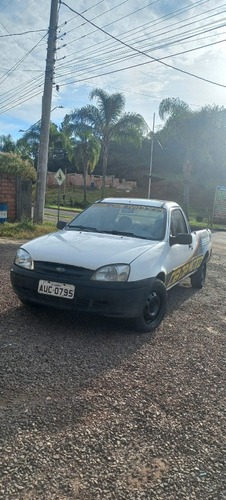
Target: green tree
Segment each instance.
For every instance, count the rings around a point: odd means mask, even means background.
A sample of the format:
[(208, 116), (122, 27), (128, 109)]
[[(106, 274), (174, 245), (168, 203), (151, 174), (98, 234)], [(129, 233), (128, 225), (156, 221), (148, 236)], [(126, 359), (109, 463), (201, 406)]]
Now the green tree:
[(92, 127), (94, 134), (101, 141), (102, 155), (102, 197), (105, 197), (105, 187), (110, 141), (114, 141), (119, 143), (128, 142), (135, 144), (137, 146), (142, 146), (142, 141), (143, 133), (146, 128), (146, 123), (141, 115), (134, 113), (124, 113), (125, 101), (124, 96), (120, 93), (109, 94), (102, 89), (96, 88), (90, 93), (90, 99), (96, 99), (98, 106), (90, 105), (85, 106), (80, 109), (75, 109), (70, 116), (70, 122), (74, 124), (75, 128), (81, 123)]
[(184, 120), (187, 116), (191, 114), (191, 111), (188, 104), (178, 98), (166, 98), (161, 101), (161, 102), (159, 106), (159, 115), (162, 120), (164, 120), (167, 116), (167, 126), (175, 127), (180, 119)]
[[(56, 125), (51, 122), (50, 127), (49, 149), (48, 164), (48, 169), (55, 171), (59, 168), (63, 168), (67, 167), (71, 164), (73, 157), (74, 146), (72, 138), (65, 131), (61, 130), (59, 131)], [(39, 149), (40, 135), (40, 122), (30, 128), (27, 132), (25, 132), (22, 138), (17, 141), (16, 147), (21, 156), (25, 159), (31, 159), (34, 163), (35, 168), (37, 169), (38, 154)]]
[(7, 135), (0, 135), (0, 150), (1, 152), (10, 153), (10, 152), (14, 153), (16, 148), (16, 145), (14, 141), (13, 140), (12, 136), (9, 134)]
[(167, 155), (163, 161), (169, 171), (183, 174), (184, 184), (184, 208), (187, 210), (189, 199), (189, 185), (192, 184), (193, 194), (193, 203), (198, 207), (201, 201), (202, 206), (211, 210), (212, 206), (215, 189), (217, 184), (224, 184), (226, 180), (225, 139), (226, 141), (226, 109), (218, 106), (206, 106), (197, 110), (192, 111), (187, 104), (177, 98), (169, 98), (163, 100), (160, 104), (159, 111), (160, 117), (166, 120), (164, 126), (158, 134), (161, 142), (164, 146)]
[(17, 154), (11, 153), (0, 153), (0, 175), (10, 175), (17, 176), (22, 179), (26, 180), (30, 179), (35, 182), (36, 178), (36, 173), (34, 168), (32, 164), (28, 160), (24, 160)]
[(101, 147), (99, 139), (93, 136), (93, 133), (90, 127), (86, 126), (80, 126), (80, 128), (77, 132), (76, 144), (74, 150), (74, 156), (76, 167), (83, 172), (84, 182), (84, 204), (87, 200), (87, 194), (86, 181), (88, 172), (92, 173), (99, 159)]
[(31, 126), (17, 142), (16, 147), (22, 158), (27, 159), (31, 159), (33, 162), (35, 169), (37, 169), (38, 152), (39, 148), (40, 134), (40, 124), (36, 124), (32, 126)]
[(165, 119), (167, 117), (165, 128), (168, 134), (178, 137), (184, 149), (183, 170), (184, 185), (183, 200), (183, 207), (188, 217), (189, 209), (189, 191), (192, 168), (191, 153), (194, 143), (192, 120), (193, 114), (188, 105), (183, 101), (177, 98), (167, 98), (162, 100), (159, 107), (159, 115), (161, 119)]

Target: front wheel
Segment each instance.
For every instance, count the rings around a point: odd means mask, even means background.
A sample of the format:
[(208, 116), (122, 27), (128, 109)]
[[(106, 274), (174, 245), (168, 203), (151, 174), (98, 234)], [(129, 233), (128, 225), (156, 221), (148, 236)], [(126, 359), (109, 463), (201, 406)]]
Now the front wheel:
[(193, 288), (200, 289), (204, 286), (206, 278), (206, 261), (203, 261), (202, 263), (196, 272), (192, 275), (191, 276), (191, 284)]
[(155, 279), (151, 284), (144, 308), (140, 316), (135, 319), (135, 326), (138, 331), (143, 332), (152, 332), (158, 327), (162, 320), (164, 316), (167, 304), (167, 293), (166, 288), (163, 282), (159, 279)]

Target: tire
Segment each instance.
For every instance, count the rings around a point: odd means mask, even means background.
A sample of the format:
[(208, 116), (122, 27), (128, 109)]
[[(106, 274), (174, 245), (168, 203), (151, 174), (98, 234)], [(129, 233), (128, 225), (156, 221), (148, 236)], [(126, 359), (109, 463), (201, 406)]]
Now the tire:
[(144, 308), (140, 316), (135, 319), (135, 328), (140, 332), (151, 332), (155, 330), (159, 325), (163, 319), (165, 312), (167, 304), (167, 293), (166, 288), (163, 282), (158, 279), (154, 279), (150, 287), (149, 291)]
[(199, 268), (191, 277), (191, 285), (193, 288), (200, 289), (204, 286), (206, 278), (206, 267), (207, 269), (206, 261), (203, 261)]

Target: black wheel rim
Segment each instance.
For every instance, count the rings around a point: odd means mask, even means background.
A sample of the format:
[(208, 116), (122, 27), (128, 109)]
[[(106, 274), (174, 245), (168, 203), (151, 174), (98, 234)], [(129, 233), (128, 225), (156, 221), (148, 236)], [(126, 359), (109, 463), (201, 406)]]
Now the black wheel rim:
[(157, 292), (156, 291), (152, 291), (149, 295), (144, 309), (144, 318), (146, 322), (147, 323), (151, 323), (155, 321), (157, 319), (160, 312), (162, 303), (161, 299), (161, 295)]

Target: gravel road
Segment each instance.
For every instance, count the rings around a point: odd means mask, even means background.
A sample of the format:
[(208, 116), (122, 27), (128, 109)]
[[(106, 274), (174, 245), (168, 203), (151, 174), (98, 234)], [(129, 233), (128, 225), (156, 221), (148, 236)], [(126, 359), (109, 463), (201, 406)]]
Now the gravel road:
[(1, 381), (0, 410), (1, 415), (0, 434), (0, 498), (6, 500), (69, 500), (136, 500), (140, 499), (177, 500), (224, 500), (226, 491), (224, 487), (225, 469), (223, 464), (225, 444), (223, 440), (225, 383), (223, 358), (226, 315), (225, 293), (226, 287), (226, 232), (213, 234), (213, 256), (208, 268), (207, 282), (202, 291), (191, 289), (189, 280), (169, 292), (168, 314), (154, 336), (136, 333), (124, 321), (38, 308), (25, 308), (11, 291), (9, 269), (18, 243), (0, 239), (0, 297)]

